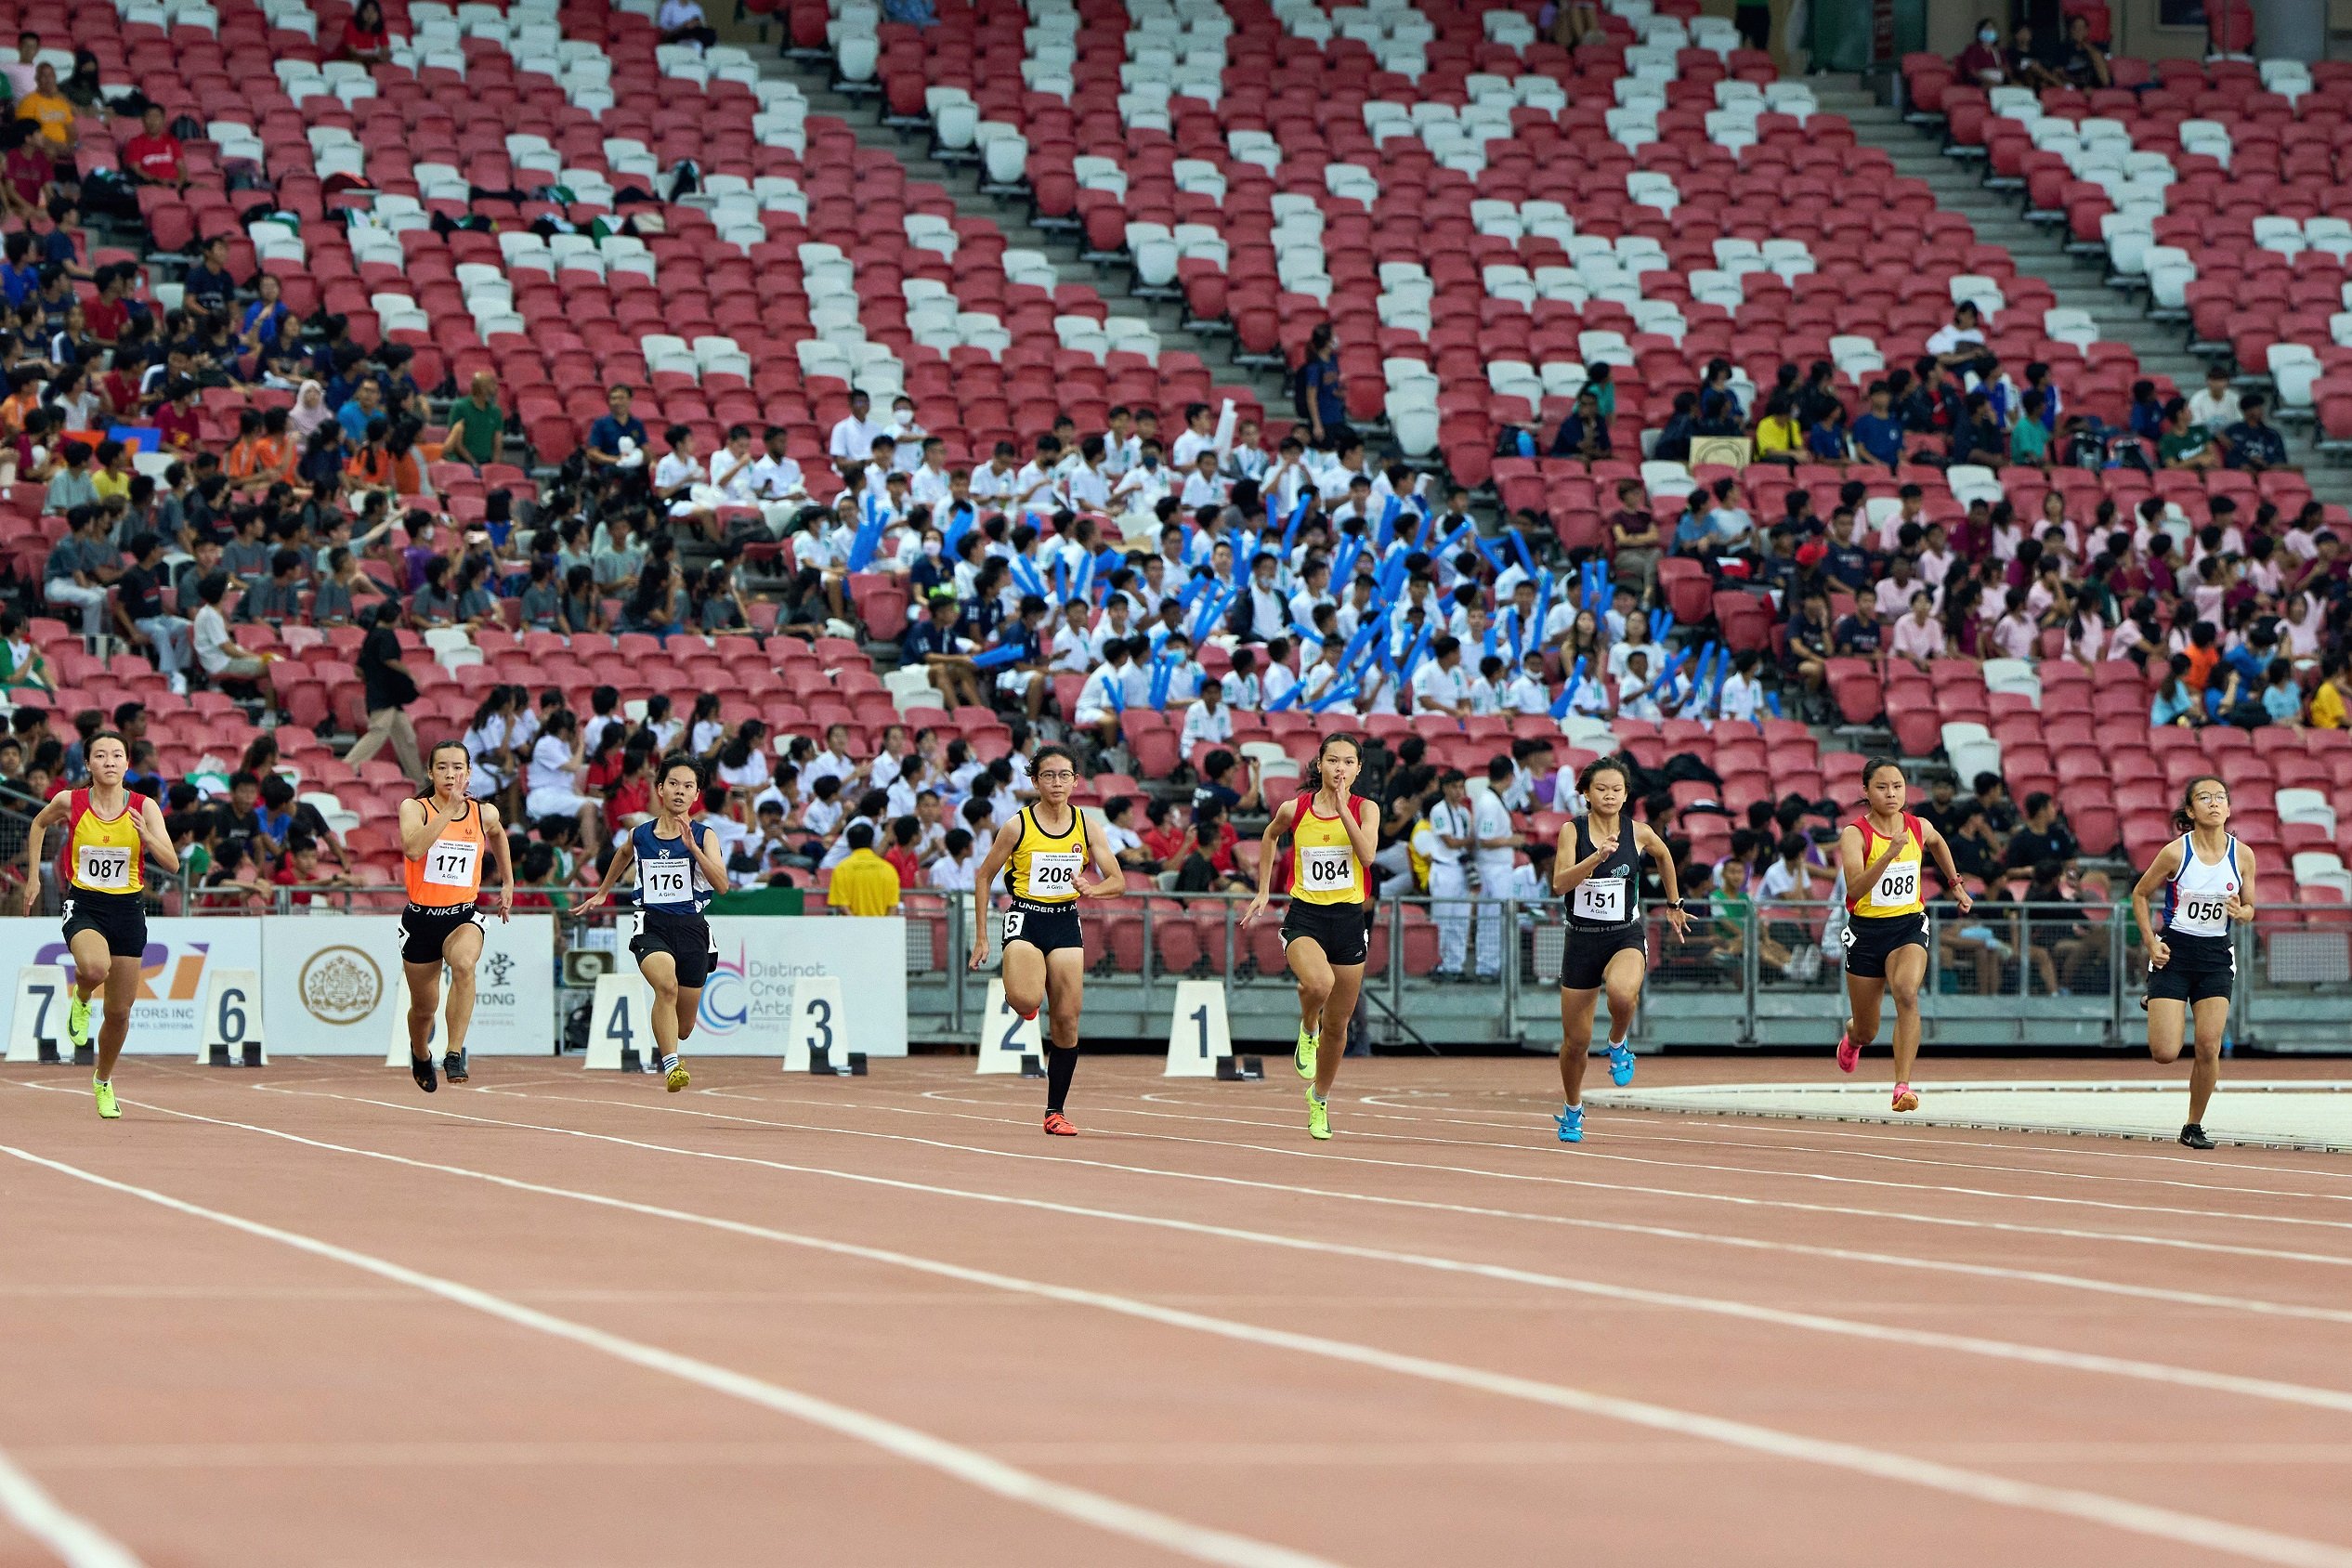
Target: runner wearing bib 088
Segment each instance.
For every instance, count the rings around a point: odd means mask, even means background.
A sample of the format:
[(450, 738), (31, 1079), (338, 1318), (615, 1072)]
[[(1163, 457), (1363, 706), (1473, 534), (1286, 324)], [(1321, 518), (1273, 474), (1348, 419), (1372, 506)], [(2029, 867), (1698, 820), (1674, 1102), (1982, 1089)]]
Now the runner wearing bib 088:
[(1602, 757), (1588, 764), (1577, 783), (1588, 812), (1561, 828), (1551, 876), (1553, 892), (1565, 895), (1566, 932), (1560, 982), (1562, 1038), (1559, 1063), (1565, 1104), (1555, 1119), (1559, 1142), (1582, 1143), (1584, 1130), (1583, 1080), (1591, 1047), (1596, 1003), (1605, 992), (1610, 1018), (1608, 1054), (1613, 1082), (1622, 1088), (1632, 1082), (1637, 1062), (1627, 1042), (1647, 972), (1645, 924), (1640, 892), (1640, 859), (1646, 856), (1656, 869), (1666, 898), (1663, 915), (1677, 942), (1683, 941), (1690, 915), (1681, 907), (1672, 852), (1653, 829), (1626, 817), (1632, 782), (1627, 765), (1615, 757)]
[(438, 1088), (429, 1045), (444, 965), (450, 973), (443, 1071), (452, 1082), (466, 1082), (470, 1075), (465, 1045), (476, 995), (476, 970), (482, 949), (484, 934), (476, 915), (485, 852), (496, 858), (503, 884), (496, 909), (503, 923), (511, 916), (514, 880), (508, 844), (496, 807), (469, 798), (470, 758), (462, 741), (445, 740), (435, 744), (426, 759), (428, 782), (424, 794), (399, 802), (399, 823), (408, 904), (401, 916), (401, 958), (410, 992), (409, 1026), (412, 1077), (426, 1093)]
[(1345, 1048), (1367, 956), (1368, 867), (1378, 846), (1379, 806), (1350, 792), (1360, 769), (1360, 749), (1353, 735), (1326, 736), (1300, 780), (1300, 792), (1276, 809), (1262, 838), (1261, 885), (1241, 923), (1247, 930), (1268, 907), (1280, 839), (1290, 837), (1289, 901), (1280, 930), (1287, 963), (1297, 980), (1301, 1022), (1294, 1052), (1294, 1070), (1312, 1084), (1307, 1093), (1310, 1137), (1329, 1138), (1327, 1098)]
[[(1105, 839), (1096, 836), (1069, 799), (1078, 778), (1074, 756), (1060, 746), (1040, 747), (1029, 764), (1039, 799), (997, 831), (975, 880), (971, 969), (979, 970), (988, 960), (990, 903), (1000, 873), (1008, 876), (1011, 906), (1004, 918), (1003, 983), (1006, 1004), (1026, 1021), (1050, 1003), (1047, 1046), (1048, 1103), (1042, 1129), (1051, 1135), (1076, 1134), (1064, 1107), (1075, 1074), (1085, 960), (1077, 908), (1079, 899), (1115, 896), (1125, 891), (1125, 877)], [(1099, 876), (1090, 882), (1085, 875), (1090, 860)]]
[(105, 1009), (98, 1038), (93, 1088), (98, 1116), (109, 1120), (120, 1117), (111, 1076), (123, 1048), (140, 981), (147, 934), (143, 900), (145, 857), (151, 857), (168, 872), (179, 868), (158, 803), (124, 789), (128, 744), (117, 731), (95, 733), (85, 745), (88, 787), (54, 796), (35, 815), (29, 830), (22, 913), (33, 914), (40, 898), (44, 836), (58, 825), (65, 826), (63, 935), (75, 973), (66, 1017), (66, 1038), (76, 1053), (90, 1043), (90, 998), (104, 987)]
[(1948, 846), (1936, 829), (1904, 811), (1907, 785), (1901, 766), (1884, 758), (1871, 760), (1863, 769), (1866, 810), (1840, 832), (1840, 856), (1847, 895), (1848, 920), (1842, 940), (1850, 1015), (1836, 1050), (1840, 1071), (1854, 1072), (1862, 1051), (1875, 1039), (1882, 1001), (1890, 991), (1895, 1004), (1893, 1109), (1915, 1110), (1920, 1099), (1909, 1082), (1920, 1043), (1918, 996), (1927, 962), (1927, 927), (1922, 883), (1925, 857), (1932, 854), (1961, 913), (1969, 912), (1973, 900), (1959, 878)]

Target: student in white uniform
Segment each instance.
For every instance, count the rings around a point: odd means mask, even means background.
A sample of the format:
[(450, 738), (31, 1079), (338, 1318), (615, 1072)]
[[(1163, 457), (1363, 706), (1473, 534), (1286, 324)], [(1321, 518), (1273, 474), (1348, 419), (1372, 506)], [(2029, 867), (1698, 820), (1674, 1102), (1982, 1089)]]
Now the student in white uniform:
[(1475, 862), (1480, 902), (1476, 910), (1476, 973), (1482, 980), (1498, 977), (1505, 928), (1501, 900), (1509, 896), (1519, 838), (1503, 798), (1515, 771), (1508, 757), (1496, 757), (1488, 763), (1488, 788), (1478, 794), (1472, 804), (1473, 830), (1476, 840)]
[(1439, 934), (1439, 970), (1449, 978), (1464, 976), (1472, 916), (1468, 875), (1476, 849), (1476, 813), (1468, 797), (1465, 777), (1457, 770), (1448, 768), (1440, 777), (1441, 795), (1428, 809), (1430, 830), (1427, 843), (1418, 845), (1429, 861), (1431, 915)]

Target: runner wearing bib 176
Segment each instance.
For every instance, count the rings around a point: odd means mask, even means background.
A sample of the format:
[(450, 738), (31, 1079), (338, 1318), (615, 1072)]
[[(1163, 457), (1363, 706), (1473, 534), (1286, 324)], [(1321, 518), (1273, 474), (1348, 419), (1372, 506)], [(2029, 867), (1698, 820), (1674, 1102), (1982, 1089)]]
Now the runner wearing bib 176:
[(1582, 1091), (1597, 1000), (1605, 990), (1610, 1016), (1608, 1053), (1613, 1081), (1621, 1088), (1631, 1083), (1636, 1059), (1626, 1043), (1647, 972), (1646, 938), (1640, 893), (1640, 860), (1645, 854), (1656, 867), (1666, 899), (1664, 916), (1679, 943), (1684, 937), (1690, 916), (1681, 906), (1671, 850), (1652, 829), (1624, 817), (1632, 783), (1628, 767), (1618, 758), (1603, 757), (1588, 765), (1577, 784), (1588, 812), (1561, 828), (1551, 880), (1554, 892), (1566, 895), (1566, 936), (1560, 984), (1562, 1035), (1560, 1065), (1565, 1103), (1555, 1123), (1561, 1143), (1581, 1143), (1584, 1126)]
[(89, 786), (52, 797), (34, 817), (29, 830), (22, 912), (30, 916), (39, 901), (44, 832), (55, 824), (65, 824), (63, 934), (75, 972), (67, 1017), (67, 1039), (76, 1053), (89, 1043), (89, 998), (104, 987), (105, 1011), (98, 1039), (93, 1087), (99, 1117), (115, 1120), (120, 1113), (110, 1079), (125, 1040), (148, 939), (143, 902), (144, 857), (151, 857), (166, 871), (177, 871), (179, 863), (156, 801), (124, 788), (130, 754), (121, 734), (108, 729), (92, 736), (84, 748)]
[[(1260, 865), (1274, 867), (1280, 839), (1287, 832), (1292, 840), (1289, 900), (1280, 931), (1287, 964), (1296, 978), (1302, 1020), (1294, 1054), (1294, 1068), (1312, 1084), (1307, 1094), (1310, 1136), (1321, 1141), (1329, 1137), (1327, 1097), (1344, 1052), (1367, 957), (1368, 867), (1378, 848), (1379, 806), (1350, 792), (1361, 767), (1358, 741), (1349, 734), (1326, 736), (1301, 780), (1301, 792), (1277, 809), (1265, 830)], [(1261, 917), (1269, 903), (1272, 877), (1267, 875), (1240, 922), (1246, 930)], [(1334, 1041), (1328, 1052), (1319, 1049), (1326, 1038)]]
[(444, 964), (450, 973), (443, 1067), (452, 1083), (469, 1080), (465, 1042), (476, 996), (476, 971), (484, 940), (475, 908), (481, 889), (481, 860), (486, 848), (496, 859), (503, 883), (496, 909), (502, 921), (510, 919), (514, 889), (509, 846), (495, 806), (469, 798), (470, 759), (463, 742), (448, 739), (436, 744), (426, 758), (428, 783), (425, 794), (401, 801), (399, 820), (409, 903), (401, 914), (402, 960), (410, 993), (408, 1024), (414, 1079), (426, 1093), (438, 1087), (429, 1044)]
[(1862, 777), (1866, 799), (1865, 812), (1840, 832), (1840, 851), (1849, 920), (1842, 939), (1850, 1015), (1836, 1050), (1840, 1071), (1854, 1072), (1862, 1052), (1875, 1038), (1883, 1000), (1891, 992), (1895, 1003), (1893, 1109), (1903, 1113), (1916, 1108), (1920, 1099), (1908, 1081), (1922, 1039), (1917, 1000), (1927, 960), (1927, 926), (1922, 887), (1924, 858), (1931, 853), (1962, 914), (1973, 906), (1939, 830), (1904, 811), (1907, 784), (1900, 765), (1883, 757), (1865, 763)]
[(687, 1088), (690, 1077), (679, 1059), (679, 1045), (692, 1031), (702, 988), (717, 960), (704, 910), (716, 889), (727, 885), (726, 868), (716, 830), (692, 819), (704, 785), (699, 765), (682, 755), (664, 762), (656, 786), (654, 820), (638, 824), (618, 843), (602, 884), (578, 907), (582, 916), (598, 907), (634, 866), (637, 911), (630, 947), (655, 996), (650, 1020), (669, 1092)]
[[(2171, 826), (2181, 836), (2166, 845), (2135, 886), (2131, 900), (2149, 965), (2146, 1007), (2149, 1050), (2155, 1062), (2170, 1065), (2179, 1058), (2188, 1024), (2194, 1019), (2194, 1058), (2190, 1077), (2189, 1117), (2177, 1139), (2183, 1145), (2201, 1150), (2215, 1146), (2201, 1123), (2215, 1091), (2236, 973), (2232, 922), (2254, 917), (2255, 853), (2227, 831), (2230, 800), (2226, 783), (2214, 776), (2189, 779)], [(2151, 918), (2150, 899), (2161, 887), (2165, 904), (2161, 923)]]
[[(974, 882), (974, 931), (969, 967), (979, 970), (988, 960), (990, 901), (999, 873), (1007, 873), (1012, 901), (1005, 917), (1002, 977), (1007, 1005), (1026, 1021), (1050, 1003), (1047, 1035), (1048, 1104), (1042, 1128), (1048, 1134), (1075, 1135), (1065, 1110), (1077, 1063), (1085, 960), (1077, 909), (1078, 899), (1117, 896), (1125, 888), (1124, 874), (1106, 842), (1095, 836), (1068, 799), (1078, 777), (1072, 753), (1058, 746), (1040, 747), (1030, 763), (1039, 799), (997, 831)], [(1084, 874), (1090, 859), (1101, 876), (1089, 882)]]

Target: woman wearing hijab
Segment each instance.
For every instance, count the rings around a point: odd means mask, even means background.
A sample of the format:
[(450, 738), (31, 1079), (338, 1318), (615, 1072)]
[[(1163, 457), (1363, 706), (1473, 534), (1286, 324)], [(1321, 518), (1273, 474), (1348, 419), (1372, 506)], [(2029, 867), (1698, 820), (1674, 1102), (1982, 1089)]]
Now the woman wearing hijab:
[(305, 380), (298, 386), (296, 400), (288, 416), (289, 429), (295, 437), (305, 441), (322, 425), (333, 420), (333, 413), (327, 404), (322, 384), (316, 380)]

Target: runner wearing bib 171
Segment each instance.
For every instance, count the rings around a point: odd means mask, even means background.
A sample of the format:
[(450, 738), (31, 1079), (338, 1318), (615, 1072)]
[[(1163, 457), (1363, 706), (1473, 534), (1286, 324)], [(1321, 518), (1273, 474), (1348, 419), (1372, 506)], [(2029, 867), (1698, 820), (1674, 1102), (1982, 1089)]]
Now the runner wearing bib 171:
[[(1360, 746), (1351, 734), (1326, 736), (1301, 779), (1301, 792), (1277, 808), (1264, 832), (1260, 866), (1274, 868), (1280, 840), (1287, 832), (1292, 843), (1288, 903), (1280, 931), (1287, 960), (1297, 981), (1302, 1020), (1294, 1054), (1294, 1069), (1312, 1083), (1307, 1094), (1310, 1137), (1329, 1138), (1327, 1098), (1345, 1048), (1367, 957), (1368, 868), (1378, 847), (1379, 806), (1350, 792), (1360, 769)], [(1240, 923), (1247, 930), (1268, 906), (1273, 878), (1268, 873)], [(1326, 1038), (1333, 1041), (1330, 1051), (1319, 1049)]]
[(1551, 881), (1554, 892), (1566, 895), (1566, 933), (1560, 983), (1562, 1038), (1560, 1064), (1565, 1105), (1555, 1120), (1561, 1143), (1581, 1143), (1584, 1130), (1583, 1085), (1597, 1001), (1605, 991), (1610, 1015), (1608, 1053), (1613, 1081), (1621, 1088), (1631, 1083), (1637, 1062), (1627, 1042), (1647, 971), (1647, 950), (1640, 888), (1640, 858), (1646, 855), (1656, 868), (1666, 897), (1664, 916), (1679, 943), (1684, 936), (1690, 917), (1680, 903), (1672, 851), (1651, 828), (1625, 817), (1632, 782), (1627, 765), (1615, 757), (1601, 757), (1588, 766), (1577, 783), (1588, 812), (1561, 828)]
[(1839, 1070), (1851, 1073), (1876, 1033), (1882, 1001), (1890, 992), (1895, 1002), (1893, 1108), (1900, 1113), (1915, 1109), (1920, 1100), (1909, 1082), (1921, 1040), (1918, 996), (1927, 963), (1927, 930), (1922, 883), (1925, 856), (1932, 854), (1961, 913), (1967, 914), (1973, 904), (1939, 830), (1904, 811), (1907, 785), (1901, 765), (1883, 758), (1865, 763), (1862, 778), (1867, 804), (1863, 814), (1841, 830), (1840, 850), (1849, 919), (1842, 940), (1850, 1015), (1836, 1049)]
[(476, 996), (476, 973), (484, 938), (476, 912), (485, 850), (496, 858), (503, 884), (496, 909), (503, 922), (512, 915), (513, 878), (509, 847), (495, 806), (469, 798), (470, 758), (462, 741), (445, 740), (435, 744), (426, 759), (428, 784), (425, 794), (401, 801), (399, 817), (408, 901), (401, 916), (402, 962), (410, 992), (408, 1025), (413, 1078), (426, 1093), (438, 1088), (429, 1041), (445, 964), (450, 975), (443, 1070), (453, 1083), (470, 1078), (465, 1042)]
[[(1048, 1134), (1073, 1135), (1077, 1131), (1065, 1111), (1075, 1072), (1085, 961), (1077, 908), (1079, 899), (1115, 896), (1125, 891), (1125, 877), (1106, 841), (1094, 835), (1069, 798), (1078, 777), (1073, 755), (1057, 745), (1039, 748), (1029, 764), (1039, 799), (997, 831), (975, 880), (971, 969), (979, 970), (988, 960), (990, 902), (1000, 873), (1008, 875), (1012, 904), (1004, 918), (1002, 979), (1007, 1005), (1026, 1021), (1050, 1003), (1047, 1040), (1048, 1103), (1043, 1126)], [(1084, 876), (1089, 861), (1101, 875), (1091, 882)]]
[(615, 886), (634, 869), (636, 912), (630, 947), (655, 996), (650, 1019), (668, 1091), (676, 1093), (689, 1085), (689, 1075), (679, 1060), (679, 1045), (691, 1033), (703, 987), (717, 960), (704, 911), (715, 890), (727, 884), (725, 865), (716, 830), (692, 818), (703, 789), (701, 769), (682, 755), (664, 762), (655, 787), (656, 818), (636, 825), (617, 845), (602, 883), (578, 908), (583, 916), (602, 904)]
[(167, 871), (176, 871), (179, 864), (159, 806), (151, 797), (130, 793), (123, 784), (129, 760), (126, 741), (109, 729), (93, 735), (84, 747), (90, 785), (51, 798), (35, 816), (29, 830), (22, 912), (30, 916), (39, 901), (44, 833), (54, 825), (65, 825), (63, 936), (73, 964), (74, 977), (66, 1022), (68, 1041), (76, 1052), (89, 1044), (89, 999), (104, 987), (105, 1012), (98, 1034), (93, 1087), (99, 1117), (114, 1120), (120, 1114), (111, 1078), (124, 1042), (139, 985), (147, 938), (143, 899), (145, 857), (151, 857)]
[[(2181, 1054), (2188, 1024), (2193, 1019), (2195, 1053), (2190, 1076), (2189, 1117), (2177, 1138), (2183, 1145), (2201, 1150), (2215, 1146), (2201, 1124), (2215, 1087), (2236, 973), (2232, 922), (2254, 917), (2255, 853), (2228, 833), (2229, 797), (2227, 784), (2215, 776), (2189, 779), (2172, 826), (2180, 836), (2165, 846), (2133, 889), (2132, 901), (2149, 966), (2146, 1008), (2150, 1055), (2168, 1065)], [(2151, 919), (2150, 899), (2160, 887), (2165, 895), (2162, 922)]]

